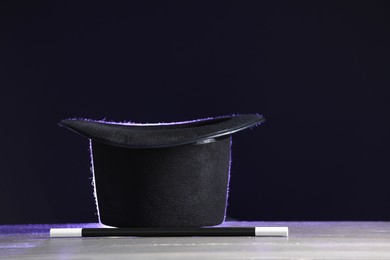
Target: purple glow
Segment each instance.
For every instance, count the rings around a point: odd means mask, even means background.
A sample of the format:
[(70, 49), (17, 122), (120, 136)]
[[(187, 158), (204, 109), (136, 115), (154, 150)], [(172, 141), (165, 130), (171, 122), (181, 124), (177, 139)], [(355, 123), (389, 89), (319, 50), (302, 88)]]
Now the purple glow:
[(95, 178), (94, 167), (93, 156), (92, 145), (92, 141), (93, 140), (89, 139), (89, 144), (90, 160), (91, 165), (90, 169), (92, 173), (92, 181), (93, 191), (93, 195), (95, 199), (95, 203), (97, 212), (98, 219), (101, 224), (100, 218), (99, 207), (99, 206), (97, 194), (96, 183)]
[(232, 116), (236, 116), (239, 114), (233, 114), (230, 116), (208, 117), (204, 118), (191, 120), (175, 122), (169, 122), (149, 123), (137, 123), (129, 121), (119, 122), (107, 121), (104, 119), (100, 120), (96, 120), (80, 118), (70, 118), (67, 120), (80, 120), (90, 122), (94, 122), (108, 124), (116, 125), (133, 126), (168, 126), (181, 125), (193, 123), (201, 122), (209, 120), (214, 120), (219, 119), (228, 118)]
[(222, 223), (224, 223), (226, 219), (226, 216), (228, 204), (228, 200), (230, 188), (230, 178), (231, 170), (232, 154), (232, 137), (230, 137), (230, 151), (229, 156), (230, 154), (229, 163), (228, 172), (228, 176), (226, 196), (226, 200), (224, 218)]
[(52, 228), (85, 228), (106, 227), (100, 223), (70, 223), (68, 224), (43, 224), (25, 225), (27, 224), (19, 225), (1, 225), (0, 228), (0, 236), (12, 234), (13, 235), (23, 235), (27, 234), (35, 236), (42, 234), (47, 235), (51, 227)]

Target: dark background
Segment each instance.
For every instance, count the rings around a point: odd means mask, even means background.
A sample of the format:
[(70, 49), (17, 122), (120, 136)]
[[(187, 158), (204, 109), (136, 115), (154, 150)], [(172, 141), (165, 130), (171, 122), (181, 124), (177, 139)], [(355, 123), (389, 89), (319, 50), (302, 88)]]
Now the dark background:
[(72, 117), (140, 122), (167, 122), (241, 113), (261, 113), (268, 121), (263, 125), (234, 135), (230, 193), (228, 213), (233, 218), (245, 220), (390, 220), (390, 163), (390, 89), (390, 8), (386, 2), (305, 1), (165, 2), (124, 3), (120, 2), (11, 1), (0, 4), (0, 98), (1, 123), (0, 170), (0, 223), (88, 222), (97, 220), (91, 181), (88, 140), (57, 126), (59, 120)]

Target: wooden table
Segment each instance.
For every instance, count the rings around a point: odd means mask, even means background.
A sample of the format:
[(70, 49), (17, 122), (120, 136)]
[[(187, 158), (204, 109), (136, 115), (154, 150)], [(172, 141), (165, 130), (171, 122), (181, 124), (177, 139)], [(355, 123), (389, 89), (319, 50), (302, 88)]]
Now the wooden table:
[(277, 237), (164, 237), (141, 238), (137, 237), (105, 238), (49, 238), (49, 228), (54, 227), (96, 227), (100, 224), (70, 224), (48, 225), (0, 225), (0, 259), (142, 259), (390, 259), (390, 222), (226, 222), (222, 226), (288, 226), (290, 231), (289, 238)]

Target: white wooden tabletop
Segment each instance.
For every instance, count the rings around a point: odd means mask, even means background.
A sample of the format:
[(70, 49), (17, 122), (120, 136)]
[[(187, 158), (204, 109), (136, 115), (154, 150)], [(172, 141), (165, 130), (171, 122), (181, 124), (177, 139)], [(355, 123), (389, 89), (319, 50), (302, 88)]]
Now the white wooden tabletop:
[(0, 225), (0, 259), (143, 259), (390, 259), (390, 222), (225, 222), (222, 226), (288, 226), (290, 233), (288, 238), (284, 237), (151, 237), (147, 238), (135, 237), (105, 238), (49, 238), (49, 229), (53, 227), (98, 227), (100, 224), (68, 224), (46, 225)]

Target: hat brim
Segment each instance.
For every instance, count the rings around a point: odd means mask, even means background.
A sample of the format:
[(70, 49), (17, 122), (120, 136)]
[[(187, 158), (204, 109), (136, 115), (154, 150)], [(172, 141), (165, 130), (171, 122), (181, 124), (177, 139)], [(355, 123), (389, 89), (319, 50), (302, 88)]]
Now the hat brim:
[(120, 147), (133, 148), (154, 148), (175, 146), (200, 142), (207, 139), (224, 137), (253, 126), (259, 125), (265, 121), (262, 115), (254, 114), (249, 114), (247, 115), (237, 115), (200, 119), (191, 121), (167, 123), (148, 124), (126, 123), (120, 123), (101, 121), (97, 121), (86, 119), (70, 119), (62, 120), (59, 125), (74, 131), (92, 140), (111, 145)]

